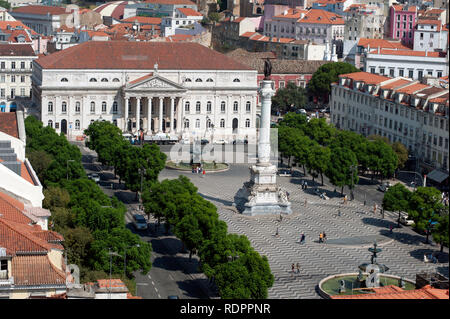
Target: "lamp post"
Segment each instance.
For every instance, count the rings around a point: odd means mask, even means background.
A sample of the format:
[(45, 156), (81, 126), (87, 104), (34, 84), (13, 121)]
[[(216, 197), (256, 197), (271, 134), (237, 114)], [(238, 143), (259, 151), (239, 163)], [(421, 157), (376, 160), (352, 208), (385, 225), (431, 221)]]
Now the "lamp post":
[(107, 298), (111, 299), (111, 291), (112, 285), (111, 286), (112, 277), (111, 279), (112, 273), (112, 257), (113, 255), (117, 256), (122, 257), (122, 256), (115, 252), (113, 252), (112, 253), (111, 248), (108, 248), (108, 253), (110, 256), (110, 267), (109, 290), (109, 297)]
[(355, 172), (357, 168), (356, 165), (351, 165), (350, 168), (352, 174), (351, 177), (351, 190), (350, 194), (351, 200), (354, 200), (353, 188), (354, 186), (354, 172)]
[(67, 160), (66, 165), (66, 178), (68, 181), (68, 162), (75, 162), (75, 160)]

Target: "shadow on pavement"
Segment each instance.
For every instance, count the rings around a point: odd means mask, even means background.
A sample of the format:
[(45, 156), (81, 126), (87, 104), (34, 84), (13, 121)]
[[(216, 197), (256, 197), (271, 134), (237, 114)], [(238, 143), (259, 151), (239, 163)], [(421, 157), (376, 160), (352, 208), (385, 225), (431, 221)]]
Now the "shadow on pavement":
[(448, 265), (446, 266), (440, 266), (436, 268), (437, 272), (438, 272), (448, 278), (449, 276), (449, 267)]
[[(181, 241), (179, 239), (173, 238), (151, 238), (150, 242), (153, 248), (153, 252), (160, 254), (164, 254), (168, 255), (173, 256), (180, 252), (182, 247)], [(170, 251), (166, 248), (171, 247)]]
[[(405, 244), (412, 245), (423, 244), (425, 240), (424, 236), (412, 235), (410, 234), (397, 232), (394, 227), (393, 238), (397, 241)], [(380, 230), (380, 234), (386, 236), (391, 237), (389, 230)]]
[(203, 292), (203, 290), (199, 288), (201, 286), (199, 285), (209, 286), (209, 280), (207, 279), (191, 279), (193, 280), (178, 281), (176, 282), (180, 290), (184, 292), (185, 295), (189, 297), (194, 298), (206, 299), (212, 297), (218, 297), (216, 296), (209, 296)]
[[(365, 217), (361, 219), (364, 224), (380, 227), (385, 228), (389, 234), (389, 228), (392, 224), (392, 226), (395, 232), (398, 223), (385, 219), (370, 217)], [(371, 212), (372, 214), (374, 213), (372, 212)], [(368, 213), (367, 213), (365, 214), (370, 214)]]
[(429, 255), (433, 253), (434, 253), (435, 256), (440, 264), (443, 263), (448, 263), (449, 261), (449, 254), (446, 252), (439, 252), (439, 247), (437, 247), (434, 250), (431, 246), (430, 248), (422, 249), (417, 249), (410, 252), (410, 255), (415, 258), (423, 261), (424, 254)]
[(230, 206), (234, 203), (233, 202), (225, 200), (219, 198), (206, 195), (199, 192), (198, 194), (202, 196), (204, 198), (208, 200), (215, 201), (221, 203), (226, 206)]
[[(169, 255), (166, 253), (167, 255), (155, 258), (152, 263), (152, 267), (155, 267), (167, 270), (174, 271), (183, 271), (184, 274), (199, 274), (200, 272), (198, 269), (198, 264), (197, 260), (193, 258), (190, 263), (188, 260), (188, 257), (185, 257)], [(180, 266), (184, 263), (190, 264), (188, 268)]]

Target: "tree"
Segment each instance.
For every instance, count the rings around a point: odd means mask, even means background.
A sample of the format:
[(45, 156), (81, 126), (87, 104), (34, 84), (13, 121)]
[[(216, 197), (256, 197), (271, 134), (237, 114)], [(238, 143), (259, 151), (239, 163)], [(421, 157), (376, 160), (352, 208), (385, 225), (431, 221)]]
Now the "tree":
[(308, 162), (308, 159), (311, 148), (313, 144), (313, 142), (309, 137), (301, 135), (297, 135), (295, 138), (293, 143), (291, 147), (293, 148), (293, 152), (296, 162), (302, 165), (304, 174), (306, 177), (306, 173), (305, 166)]
[(426, 231), (426, 242), (427, 244), (432, 225), (439, 222), (439, 214), (443, 211), (444, 207), (441, 201), (441, 194), (439, 190), (433, 187), (418, 187), (416, 191), (412, 193), (409, 202), (409, 215), (414, 221), (414, 226), (417, 230)]
[(321, 145), (325, 146), (329, 145), (333, 137), (336, 133), (336, 129), (330, 125), (325, 122), (327, 121), (323, 118), (317, 119), (319, 118), (313, 118), (304, 126), (304, 133), (314, 141)]
[(293, 146), (299, 136), (304, 134), (298, 129), (285, 126), (280, 126), (278, 130), (278, 150), (281, 155), (281, 159), (286, 156), (288, 159), (288, 165), (290, 166), (291, 157), (296, 155), (295, 150)]
[(2, 7), (8, 10), (11, 9), (11, 6), (8, 1), (2, 0), (0, 0), (0, 7)]
[(356, 155), (359, 167), (364, 171), (368, 168), (367, 147), (368, 143), (366, 138), (360, 134), (351, 131), (339, 130), (333, 137), (330, 143), (331, 147), (339, 147), (346, 148), (352, 150)]
[(211, 21), (215, 22), (219, 22), (220, 20), (220, 14), (217, 12), (211, 12), (210, 14), (209, 12), (208, 19)]
[(89, 254), (90, 245), (91, 245), (94, 239), (91, 233), (88, 228), (82, 227), (78, 227), (74, 228), (66, 228), (61, 232), (64, 237), (63, 245), (68, 258), (68, 262), (79, 265), (84, 265)]
[(447, 207), (445, 212), (437, 218), (437, 223), (435, 227), (434, 228), (432, 236), (434, 241), (440, 244), (440, 252), (443, 252), (443, 249), (444, 245), (448, 247), (449, 243), (449, 216), (448, 207)]
[(330, 62), (319, 67), (310, 80), (307, 85), (307, 90), (309, 95), (318, 97), (326, 100), (329, 95), (331, 91), (331, 83), (339, 81), (338, 75), (356, 72), (361, 72), (356, 67), (348, 63), (342, 62)]
[(398, 227), (400, 227), (400, 220), (401, 212), (407, 212), (409, 209), (409, 201), (412, 194), (402, 183), (398, 183), (388, 189), (384, 194), (382, 204), (383, 209), (394, 212), (398, 212)]
[(41, 150), (37, 150), (33, 151), (27, 152), (27, 156), (40, 181), (44, 181), (46, 178), (46, 174), (47, 170), (51, 163), (53, 159), (52, 156)]
[(191, 259), (193, 250), (198, 249), (203, 239), (203, 235), (199, 228), (198, 219), (191, 214), (187, 214), (176, 224), (175, 230), (175, 234), (184, 244), (189, 251), (189, 262)]
[(308, 121), (306, 115), (302, 114), (298, 114), (294, 112), (290, 112), (286, 114), (285, 114), (283, 118), (279, 123), (279, 128), (283, 127), (287, 127), (299, 129), (303, 131)]
[(279, 111), (280, 113), (284, 113), (296, 110), (302, 108), (306, 105), (307, 101), (306, 95), (306, 91), (303, 87), (297, 86), (293, 82), (289, 82), (285, 88), (278, 89), (276, 93), (272, 98), (272, 104), (273, 108)]
[(402, 143), (397, 141), (398, 142), (395, 142), (391, 145), (393, 150), (397, 156), (398, 160), (397, 164), (397, 168), (402, 168), (404, 167), (406, 162), (408, 159), (408, 151), (407, 149)]
[(52, 209), (57, 207), (64, 208), (68, 207), (70, 201), (70, 197), (69, 192), (65, 189), (58, 187), (50, 187), (46, 189), (43, 191), (45, 197), (43, 201), (43, 207), (52, 210)]
[(390, 145), (380, 140), (376, 140), (367, 144), (367, 166), (374, 174), (377, 173), (380, 175), (381, 181), (385, 177), (392, 176), (398, 164), (398, 160), (397, 156)]
[(321, 184), (323, 187), (323, 173), (326, 171), (328, 163), (331, 161), (331, 150), (327, 147), (321, 146), (316, 142), (311, 148), (308, 154), (308, 159), (307, 166), (310, 170), (316, 174), (321, 176)]
[(341, 194), (343, 194), (343, 187), (346, 185), (352, 189), (352, 186), (357, 184), (358, 180), (358, 175), (352, 172), (351, 166), (357, 167), (357, 161), (356, 156), (350, 149), (338, 147), (332, 147), (331, 149), (330, 158), (332, 159), (327, 166), (325, 174), (333, 185), (338, 187), (339, 185), (341, 188)]

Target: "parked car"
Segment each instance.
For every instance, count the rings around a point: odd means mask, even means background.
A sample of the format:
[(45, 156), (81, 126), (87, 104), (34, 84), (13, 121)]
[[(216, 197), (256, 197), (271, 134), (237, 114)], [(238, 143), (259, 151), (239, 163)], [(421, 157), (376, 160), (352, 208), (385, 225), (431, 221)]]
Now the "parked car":
[(216, 139), (215, 141), (214, 139), (214, 144), (227, 144), (227, 142), (223, 139)]
[(243, 139), (236, 139), (238, 140), (233, 140), (233, 145), (238, 144), (248, 144), (248, 140), (246, 139), (241, 140)]
[(401, 213), (399, 222), (404, 225), (409, 226), (415, 223), (414, 222), (414, 221), (410, 219), (408, 219), (408, 214), (406, 213)]
[(322, 113), (330, 113), (330, 108), (328, 107), (324, 108), (319, 111)]
[(96, 183), (99, 183), (100, 181), (100, 176), (97, 174), (95, 173), (91, 173), (93, 174), (89, 174), (88, 177), (88, 178), (92, 180)]
[(279, 169), (278, 171), (278, 175), (280, 176), (291, 177), (292, 175), (292, 171), (289, 169)]
[(307, 113), (305, 109), (300, 109), (295, 112), (298, 114), (308, 115), (307, 114)]
[(170, 295), (169, 294), (168, 299), (178, 299), (180, 298), (176, 295)]
[(147, 222), (144, 216), (143, 216), (139, 214), (135, 214), (134, 216), (133, 214), (133, 223), (134, 227), (138, 230), (146, 230), (148, 227)]
[(209, 141), (206, 139), (202, 139), (201, 141), (201, 145), (204, 145), (209, 144)]
[(378, 190), (383, 191), (381, 192), (386, 192), (389, 188), (392, 185), (388, 182), (381, 184), (378, 186)]

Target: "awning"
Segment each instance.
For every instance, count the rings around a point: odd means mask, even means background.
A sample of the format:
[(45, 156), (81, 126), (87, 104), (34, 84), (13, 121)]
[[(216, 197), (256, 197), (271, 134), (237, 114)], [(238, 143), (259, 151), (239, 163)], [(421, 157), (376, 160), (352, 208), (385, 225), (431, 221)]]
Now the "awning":
[(434, 170), (428, 174), (427, 173), (427, 178), (432, 180), (438, 183), (442, 183), (443, 181), (449, 177), (448, 173), (447, 173), (440, 170), (436, 169)]

